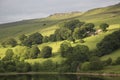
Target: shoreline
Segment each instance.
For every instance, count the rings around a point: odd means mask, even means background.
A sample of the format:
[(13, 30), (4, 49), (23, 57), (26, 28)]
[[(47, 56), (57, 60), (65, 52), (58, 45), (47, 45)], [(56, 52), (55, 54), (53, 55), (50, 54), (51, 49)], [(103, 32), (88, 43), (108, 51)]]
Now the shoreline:
[(60, 75), (58, 74), (63, 75), (75, 75), (88, 76), (103, 76), (116, 77), (120, 77), (120, 74), (114, 73), (90, 73), (88, 72), (84, 73), (86, 72), (82, 73), (83, 72), (79, 73), (70, 73), (72, 72), (65, 73), (51, 72), (25, 72), (21, 73), (17, 72), (7, 72), (9, 73), (5, 72), (7, 73), (0, 73), (0, 76), (8, 76), (21, 75), (40, 75), (38, 74), (43, 75)]

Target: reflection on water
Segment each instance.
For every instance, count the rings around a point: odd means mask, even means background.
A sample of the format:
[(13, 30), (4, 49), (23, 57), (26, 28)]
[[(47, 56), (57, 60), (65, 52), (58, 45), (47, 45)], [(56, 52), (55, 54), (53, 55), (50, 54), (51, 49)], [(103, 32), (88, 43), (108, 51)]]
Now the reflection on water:
[(120, 80), (120, 77), (92, 77), (88, 76), (90, 77), (86, 76), (82, 76), (70, 75), (16, 75), (14, 76), (0, 76), (0, 80)]

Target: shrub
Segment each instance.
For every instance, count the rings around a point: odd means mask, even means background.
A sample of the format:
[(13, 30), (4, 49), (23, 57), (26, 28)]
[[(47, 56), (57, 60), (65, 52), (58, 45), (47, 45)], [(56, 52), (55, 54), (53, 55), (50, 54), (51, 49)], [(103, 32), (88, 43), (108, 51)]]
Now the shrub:
[(83, 64), (82, 62), (81, 69), (83, 71), (89, 71), (90, 69), (90, 62), (84, 62)]
[(41, 53), (43, 58), (48, 58), (52, 56), (52, 48), (48, 46), (46, 46), (42, 49)]

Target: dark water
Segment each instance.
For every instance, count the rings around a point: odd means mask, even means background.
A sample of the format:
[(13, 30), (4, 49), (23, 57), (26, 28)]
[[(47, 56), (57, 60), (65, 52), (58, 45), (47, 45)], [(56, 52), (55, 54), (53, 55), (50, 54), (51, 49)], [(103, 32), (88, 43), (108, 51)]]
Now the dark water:
[(100, 77), (86, 76), (72, 75), (17, 75), (13, 76), (0, 76), (0, 80), (120, 80), (120, 77)]

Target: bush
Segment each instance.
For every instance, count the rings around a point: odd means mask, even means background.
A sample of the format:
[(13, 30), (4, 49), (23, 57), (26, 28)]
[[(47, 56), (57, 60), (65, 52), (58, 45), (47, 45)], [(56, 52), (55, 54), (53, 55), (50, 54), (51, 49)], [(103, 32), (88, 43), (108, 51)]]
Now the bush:
[(112, 63), (112, 58), (108, 58), (105, 62), (104, 60), (105, 64), (106, 65), (111, 65)]
[(46, 46), (42, 49), (41, 53), (43, 58), (48, 58), (52, 56), (52, 48), (48, 46)]
[(30, 51), (30, 58), (34, 59), (38, 57), (38, 54), (40, 54), (40, 51), (38, 47), (37, 46), (33, 46)]
[[(36, 32), (37, 33), (34, 33), (30, 35), (29, 36), (29, 37), (24, 39), (24, 40), (21, 38), (22, 40), (23, 45), (26, 46), (31, 47), (31, 45), (40, 44), (42, 43), (43, 37), (40, 33)], [(25, 37), (26, 36), (22, 36), (20, 37)]]
[(11, 46), (11, 47), (15, 47), (17, 45), (17, 41), (13, 38), (10, 38), (8, 39), (1, 43), (3, 44), (0, 44), (4, 47)]
[(103, 69), (104, 66), (103, 63), (99, 58), (100, 57), (92, 57), (90, 60), (90, 70), (99, 70)]
[(82, 62), (81, 69), (83, 71), (89, 71), (90, 69), (90, 62), (84, 62), (83, 64)]
[(42, 41), (45, 43), (49, 41), (49, 37), (48, 36), (44, 36)]
[(115, 61), (116, 66), (117, 65), (120, 65), (120, 57), (118, 57)]
[(105, 29), (109, 27), (110, 26), (106, 23), (102, 23), (100, 26), (100, 28), (104, 31), (108, 31)]
[(19, 72), (26, 72), (31, 71), (31, 67), (30, 64), (23, 61), (19, 62), (17, 62), (16, 65), (16, 71)]
[(60, 46), (60, 52), (62, 57), (66, 57), (70, 54), (72, 53), (72, 48), (70, 43), (68, 42), (63, 42)]
[(12, 60), (14, 53), (12, 49), (8, 49), (5, 53), (5, 55), (2, 60), (4, 61), (8, 61)]

